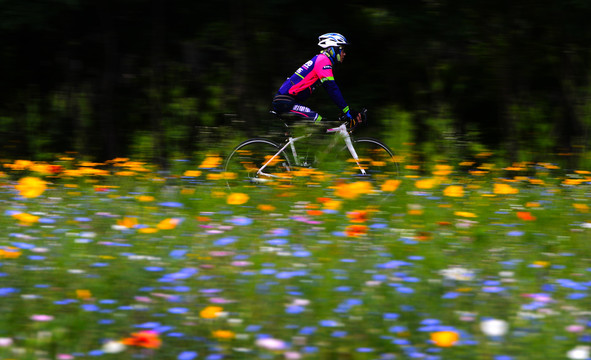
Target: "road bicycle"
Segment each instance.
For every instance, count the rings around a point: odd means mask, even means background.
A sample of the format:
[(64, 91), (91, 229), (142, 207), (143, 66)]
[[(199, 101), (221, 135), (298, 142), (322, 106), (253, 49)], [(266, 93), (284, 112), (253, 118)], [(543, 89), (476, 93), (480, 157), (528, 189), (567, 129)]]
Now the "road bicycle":
[[(334, 134), (333, 141), (326, 144), (317, 152), (300, 146), (304, 140), (314, 135), (315, 124), (304, 124), (313, 132), (293, 137), (293, 127), (285, 116), (270, 112), (284, 122), (286, 130), (284, 142), (279, 143), (267, 138), (252, 138), (244, 141), (233, 149), (225, 161), (224, 170), (228, 187), (233, 188), (241, 186), (291, 186), (299, 175), (317, 176), (326, 179), (327, 172), (321, 171), (323, 163), (331, 165), (333, 169), (327, 173), (341, 181), (371, 181), (374, 193), (390, 192), (387, 188), (399, 175), (399, 168), (396, 156), (390, 148), (379, 140), (368, 137), (353, 138), (352, 134), (353, 130), (348, 128), (344, 117), (340, 117), (336, 127), (326, 128), (325, 134)], [(367, 109), (361, 112), (363, 120), (362, 124), (367, 122)], [(318, 184), (314, 180), (306, 184)], [(328, 123), (324, 119), (321, 123)], [(334, 120), (328, 124), (335, 124)]]

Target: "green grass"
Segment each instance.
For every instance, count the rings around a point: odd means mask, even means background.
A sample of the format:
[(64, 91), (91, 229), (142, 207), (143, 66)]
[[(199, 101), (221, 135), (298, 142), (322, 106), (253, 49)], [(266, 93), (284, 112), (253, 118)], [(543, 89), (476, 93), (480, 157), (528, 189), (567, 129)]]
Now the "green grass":
[[(515, 177), (519, 171), (472, 173), (458, 165), (443, 175), (415, 175), (406, 171), (397, 190), (383, 202), (380, 193), (359, 194), (356, 199), (342, 199), (335, 190), (339, 186), (330, 181), (308, 188), (304, 177), (293, 187), (254, 187), (233, 190), (243, 195), (243, 203), (231, 204), (218, 169), (199, 169), (197, 164), (164, 176), (145, 164), (118, 161), (83, 167), (74, 160), (59, 160), (54, 174), (43, 173), (43, 167), (6, 165), (0, 188), (0, 276), (0, 359), (196, 359), (445, 359), (564, 359), (573, 347), (590, 344), (589, 319), (591, 275), (589, 174), (562, 170), (558, 174), (527, 164), (528, 177)], [(155, 350), (132, 345), (118, 353), (105, 353), (104, 345), (150, 329), (162, 342)], [(22, 198), (14, 185), (26, 175), (46, 180), (48, 188), (38, 197)], [(496, 338), (485, 335), (479, 325), (488, 317), (503, 320), (509, 324), (508, 333)], [(460, 339), (450, 347), (441, 347), (429, 340), (432, 332), (453, 331)], [(267, 337), (283, 341), (284, 350), (270, 351), (256, 342)], [(219, 306), (224, 311), (213, 319), (202, 318), (201, 311), (209, 306)], [(451, 185), (462, 185), (462, 196), (450, 197), (443, 193)], [(157, 228), (165, 219), (180, 219), (171, 229)], [(495, 184), (506, 184), (513, 193), (495, 193)], [(80, 172), (80, 168), (108, 170), (101, 175)], [(218, 330), (230, 330), (232, 339), (215, 337)], [(38, 216), (33, 222), (18, 221), (22, 214)], [(350, 213), (367, 211), (356, 224)], [(427, 188), (417, 187), (417, 180), (433, 180)], [(200, 170), (198, 176), (183, 176), (185, 170)], [(351, 237), (351, 225), (360, 225), (360, 233)], [(449, 269), (463, 269), (463, 276), (452, 276)]]

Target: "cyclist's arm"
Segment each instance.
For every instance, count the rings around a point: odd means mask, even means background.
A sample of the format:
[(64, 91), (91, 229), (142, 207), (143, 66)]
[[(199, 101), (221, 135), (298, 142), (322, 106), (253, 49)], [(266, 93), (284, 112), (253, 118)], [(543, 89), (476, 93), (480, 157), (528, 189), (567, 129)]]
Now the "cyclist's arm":
[(318, 59), (315, 65), (318, 76), (322, 84), (335, 104), (339, 107), (344, 114), (347, 114), (349, 111), (349, 107), (344, 99), (340, 90), (334, 79), (332, 68), (332, 65), (329, 59), (325, 57), (325, 59)]

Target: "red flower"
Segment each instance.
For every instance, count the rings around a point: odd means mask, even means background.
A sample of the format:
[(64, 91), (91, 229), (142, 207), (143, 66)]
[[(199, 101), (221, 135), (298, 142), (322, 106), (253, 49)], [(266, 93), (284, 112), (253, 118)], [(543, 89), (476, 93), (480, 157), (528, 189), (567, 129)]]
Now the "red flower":
[(121, 342), (126, 345), (133, 346), (155, 349), (159, 348), (161, 345), (161, 340), (156, 332), (147, 330), (149, 331), (143, 331), (136, 333), (132, 333), (131, 337), (123, 339)]
[(535, 221), (536, 219), (535, 215), (534, 217), (530, 212), (517, 212), (517, 217), (524, 221)]
[(349, 237), (358, 237), (363, 235), (367, 233), (368, 229), (368, 227), (364, 225), (349, 225), (345, 230), (345, 234)]

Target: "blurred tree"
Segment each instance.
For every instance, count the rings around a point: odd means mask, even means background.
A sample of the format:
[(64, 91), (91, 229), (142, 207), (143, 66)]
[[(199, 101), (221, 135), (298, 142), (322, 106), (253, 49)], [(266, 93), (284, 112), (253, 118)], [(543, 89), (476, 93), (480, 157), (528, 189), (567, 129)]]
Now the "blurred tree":
[[(587, 141), (584, 129), (590, 126), (586, 109), (590, 76), (590, 2), (579, 0), (529, 2), (425, 0), (417, 1), (350, 0), (336, 7), (326, 2), (315, 3), (315, 12), (299, 13), (296, 0), (222, 0), (214, 2), (147, 0), (59, 0), (35, 2), (0, 0), (0, 52), (2, 56), (0, 122), (0, 135), (10, 139), (12, 156), (37, 156), (70, 149), (99, 159), (125, 155), (140, 143), (151, 147), (150, 156), (164, 166), (170, 156), (205, 148), (205, 134), (214, 144), (219, 142), (211, 128), (222, 125), (249, 132), (264, 132), (272, 120), (267, 111), (273, 94), (286, 76), (317, 51), (316, 36), (327, 31), (343, 32), (352, 43), (345, 64), (334, 68), (341, 90), (354, 107), (367, 106), (372, 109), (397, 109), (412, 126), (415, 141), (434, 147), (442, 131), (453, 135), (449, 139), (478, 138), (486, 145), (502, 149), (516, 159), (535, 148), (572, 152)], [(330, 117), (335, 110), (321, 90), (314, 106)], [(397, 125), (372, 123), (385, 129)], [(545, 140), (532, 142), (534, 136), (542, 136)], [(394, 114), (387, 119), (403, 118)]]

